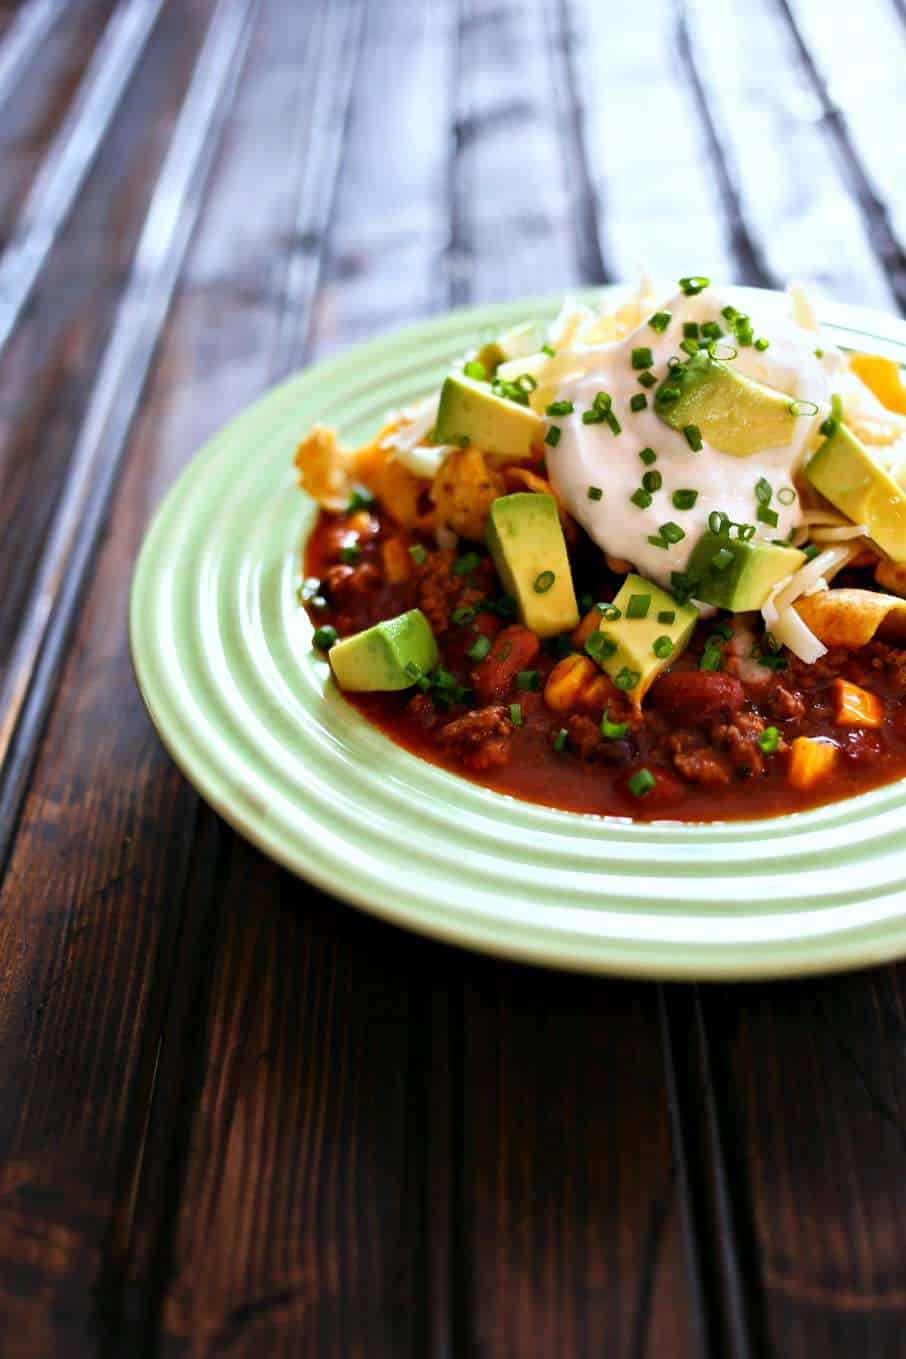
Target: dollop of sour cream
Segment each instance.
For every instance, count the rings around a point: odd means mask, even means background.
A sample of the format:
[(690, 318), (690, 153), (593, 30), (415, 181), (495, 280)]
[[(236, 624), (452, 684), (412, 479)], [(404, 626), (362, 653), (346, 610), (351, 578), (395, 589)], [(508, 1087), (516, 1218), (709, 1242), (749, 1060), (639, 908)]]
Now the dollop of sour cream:
[[(735, 523), (756, 525), (756, 540), (786, 540), (803, 520), (795, 482), (818, 427), (830, 409), (831, 356), (815, 355), (816, 334), (783, 316), (750, 314), (755, 336), (769, 341), (766, 349), (738, 345), (720, 313), (729, 301), (710, 287), (694, 297), (679, 293), (659, 307), (672, 318), (661, 334), (645, 322), (622, 340), (590, 347), (581, 355), (581, 371), (562, 383), (556, 399), (573, 403), (573, 413), (548, 419), (560, 429), (559, 441), (546, 449), (547, 473), (557, 496), (606, 554), (629, 561), (644, 577), (669, 586), (673, 572), (685, 572), (693, 547), (708, 528), (709, 515), (720, 510)], [(645, 390), (632, 363), (632, 349), (644, 347), (652, 350), (652, 371), (659, 383), (667, 374), (670, 357), (686, 358), (681, 350), (684, 322), (718, 322), (727, 338), (718, 342), (717, 356), (737, 350), (730, 363), (747, 377), (817, 407), (817, 413), (798, 416), (792, 442), (740, 458), (704, 444), (694, 452), (683, 433), (666, 425), (654, 411), (654, 387)], [(607, 423), (585, 424), (581, 419), (601, 391), (608, 393), (621, 430), (615, 435)], [(770, 507), (778, 517), (776, 525), (759, 522), (757, 484), (763, 480), (773, 489)], [(633, 503), (647, 472), (655, 472), (649, 505)], [(683, 534), (679, 541), (660, 546), (663, 524), (678, 525)], [(672, 497), (681, 490), (698, 492), (692, 508), (678, 508)], [(645, 391), (648, 407), (633, 412), (630, 398)], [(640, 452), (653, 449), (657, 461), (642, 460)]]

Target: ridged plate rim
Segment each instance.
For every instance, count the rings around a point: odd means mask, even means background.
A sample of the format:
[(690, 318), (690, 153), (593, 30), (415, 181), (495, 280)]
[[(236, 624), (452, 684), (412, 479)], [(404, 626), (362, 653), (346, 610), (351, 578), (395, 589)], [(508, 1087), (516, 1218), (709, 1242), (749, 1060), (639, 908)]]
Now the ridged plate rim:
[[(301, 545), (313, 509), (293, 487), (289, 463), (295, 442), (315, 419), (334, 424), (348, 437), (363, 438), (386, 410), (433, 384), (447, 361), (482, 332), (555, 311), (560, 299), (547, 297), (455, 311), (349, 351), (286, 380), (215, 435), (191, 462), (158, 509), (138, 557), (130, 605), (130, 642), (138, 685), (164, 745), (198, 791), (233, 827), (275, 860), (329, 892), (395, 924), (475, 949), (536, 963), (593, 972), (676, 979), (741, 979), (786, 976), (880, 963), (906, 953), (906, 781), (794, 817), (711, 826), (637, 825), (549, 810), (497, 794), (418, 759), (393, 744), (349, 707), (328, 683), (327, 666), (310, 649), (311, 626), (295, 599)], [(842, 344), (906, 357), (906, 323), (862, 308), (824, 307), (820, 319)], [(783, 305), (783, 294), (734, 288), (739, 304)]]

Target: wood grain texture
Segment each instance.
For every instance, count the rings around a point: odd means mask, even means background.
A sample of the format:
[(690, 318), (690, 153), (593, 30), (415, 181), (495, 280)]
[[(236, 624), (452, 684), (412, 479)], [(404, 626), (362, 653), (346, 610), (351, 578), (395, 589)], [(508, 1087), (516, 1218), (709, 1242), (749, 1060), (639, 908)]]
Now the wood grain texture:
[(716, 1095), (723, 1113), (741, 1231), (748, 1234), (749, 1263), (770, 1352), (781, 1356), (806, 1354), (894, 1356), (900, 1353), (906, 1328), (906, 1294), (903, 1287), (904, 1229), (903, 1186), (906, 1181), (906, 1069), (903, 1061), (906, 1014), (903, 967), (781, 986), (708, 991), (703, 1007), (714, 1041)]

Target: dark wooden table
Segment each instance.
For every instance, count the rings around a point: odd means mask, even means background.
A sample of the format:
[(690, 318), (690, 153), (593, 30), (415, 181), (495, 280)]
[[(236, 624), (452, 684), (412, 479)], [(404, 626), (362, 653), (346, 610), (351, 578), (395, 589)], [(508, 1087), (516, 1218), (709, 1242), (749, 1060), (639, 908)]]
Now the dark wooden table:
[(368, 1359), (752, 1359), (762, 1355), (883, 1359), (906, 1355), (906, 991), (903, 968), (777, 986), (656, 986), (563, 976), (471, 956), (378, 925), (284, 873), (229, 832), (182, 781), (157, 742), (132, 680), (124, 625), (132, 564), (153, 507), (204, 438), (286, 372), (360, 339), (454, 304), (631, 277), (639, 264), (667, 278), (694, 271), (770, 286), (797, 275), (837, 298), (893, 309), (906, 307), (903, 0), (689, 0), (68, 0), (0, 0), (0, 1304), (0, 1354), (20, 1356), (361, 1356)]

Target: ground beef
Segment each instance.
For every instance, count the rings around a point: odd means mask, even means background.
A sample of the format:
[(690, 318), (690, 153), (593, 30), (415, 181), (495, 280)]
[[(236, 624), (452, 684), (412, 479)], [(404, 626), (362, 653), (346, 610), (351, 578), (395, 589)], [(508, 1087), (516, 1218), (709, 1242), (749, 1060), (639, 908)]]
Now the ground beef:
[(703, 743), (702, 739), (689, 730), (669, 734), (664, 742), (664, 748), (675, 770), (689, 781), (709, 786), (727, 785), (732, 775), (725, 761)]
[(322, 584), (323, 589), (332, 604), (336, 607), (342, 609), (348, 608), (352, 602), (366, 595), (377, 587), (381, 578), (379, 570), (374, 564), (366, 562), (356, 566), (341, 564), (330, 567), (325, 574)]
[(586, 761), (594, 759), (603, 743), (598, 723), (586, 716), (579, 714), (574, 714), (567, 720), (567, 726), (570, 748), (576, 751), (581, 758)]
[(806, 711), (806, 705), (801, 694), (791, 690), (778, 683), (770, 688), (764, 699), (764, 706), (769, 715), (773, 718), (780, 721), (788, 721), (801, 719)]
[(457, 608), (477, 605), (491, 590), (493, 581), (489, 578), (490, 562), (484, 562), (467, 576), (455, 573), (452, 568), (457, 556), (451, 549), (431, 552), (420, 569), (417, 586), (418, 605), (427, 618), (435, 635), (442, 636), (449, 630), (451, 613)]
[(440, 739), (443, 746), (469, 768), (477, 772), (504, 765), (508, 762), (513, 729), (506, 706), (494, 705), (470, 713), (447, 724), (441, 729)]
[(733, 767), (741, 776), (753, 776), (761, 774), (764, 769), (764, 758), (758, 744), (758, 740), (765, 728), (764, 720), (755, 713), (743, 712), (736, 715), (731, 722), (715, 724), (710, 734), (713, 745), (728, 752)]

